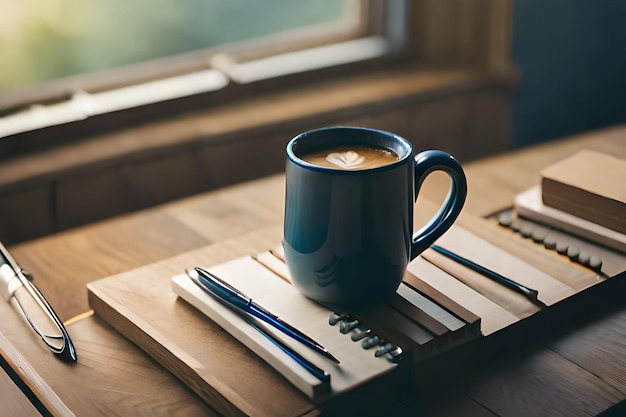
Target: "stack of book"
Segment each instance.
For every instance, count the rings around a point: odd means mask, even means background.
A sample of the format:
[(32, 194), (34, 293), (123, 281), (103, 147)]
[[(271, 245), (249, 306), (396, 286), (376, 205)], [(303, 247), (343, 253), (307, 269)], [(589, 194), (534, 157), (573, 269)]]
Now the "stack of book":
[(519, 194), (515, 200), (515, 210), (518, 216), (547, 225), (612, 249), (622, 254), (626, 253), (626, 161), (591, 150), (582, 150), (548, 167), (541, 171), (541, 184)]

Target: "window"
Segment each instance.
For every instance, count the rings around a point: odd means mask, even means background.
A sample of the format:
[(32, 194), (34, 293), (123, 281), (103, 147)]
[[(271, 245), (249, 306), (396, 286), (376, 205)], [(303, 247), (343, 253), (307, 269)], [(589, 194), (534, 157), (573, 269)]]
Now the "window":
[(348, 27), (353, 26), (355, 20), (347, 2), (334, 0), (278, 1), (273, 2), (241, 0), (202, 1), (138, 0), (130, 2), (123, 0), (98, 1), (94, 0), (70, 0), (41, 3), (35, 0), (5, 3), (0, 34), (4, 51), (0, 59), (0, 88), (8, 90), (71, 75), (126, 65), (277, 33), (304, 26), (341, 23)]
[(113, 0), (105, 2), (94, 0), (57, 0), (42, 3), (36, 0), (0, 0), (0, 42), (3, 52), (0, 58), (0, 90), (5, 90), (0, 99), (0, 139), (37, 129), (72, 123), (106, 114), (180, 100), (179, 111), (185, 111), (184, 98), (232, 90), (245, 95), (249, 90), (231, 87), (254, 84), (257, 92), (264, 81), (279, 79), (283, 81), (292, 76), (398, 55), (405, 43), (406, 29), (403, 24), (407, 6), (405, 0), (376, 1), (356, 0), (187, 0)]
[[(86, 62), (97, 65), (44, 76), (41, 82), (23, 81), (10, 87), (3, 71), (14, 66), (2, 61), (0, 67), (0, 117), (0, 215), (0, 232), (6, 242), (17, 242), (218, 187), (284, 170), (283, 152), (286, 139), (303, 130), (330, 124), (356, 124), (390, 130), (419, 140), (420, 146), (446, 149), (458, 157), (472, 158), (503, 149), (509, 142), (509, 98), (517, 77), (509, 55), (513, 0), (109, 0), (0, 0), (0, 60), (29, 48), (8, 45), (6, 34), (27, 26), (21, 18), (32, 18), (28, 8), (44, 9), (60, 15), (64, 31), (74, 24), (69, 17), (88, 2), (87, 14), (102, 15), (102, 8), (118, 5), (124, 9), (112, 20), (129, 47), (162, 42), (160, 36), (141, 38), (144, 31), (139, 23), (130, 23), (130, 5), (155, 5), (136, 19), (165, 25), (156, 30), (174, 38), (166, 29), (181, 6), (187, 18), (222, 26), (241, 18), (226, 19), (220, 12), (238, 13), (234, 6), (272, 24), (209, 43), (206, 38), (178, 41), (178, 49), (169, 47), (156, 54), (120, 53), (117, 61), (106, 63), (90, 58)], [(46, 47), (35, 51), (35, 57), (48, 58), (61, 54)], [(289, 18), (272, 9), (272, 5), (291, 10)], [(253, 11), (253, 5), (263, 5), (262, 11)], [(199, 12), (213, 6), (211, 15)], [(322, 7), (322, 11), (303, 7)]]

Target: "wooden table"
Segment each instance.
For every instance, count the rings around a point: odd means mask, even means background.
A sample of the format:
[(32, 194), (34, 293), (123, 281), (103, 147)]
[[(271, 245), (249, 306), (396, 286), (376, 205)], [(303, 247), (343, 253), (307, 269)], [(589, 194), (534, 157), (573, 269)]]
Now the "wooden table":
[[(215, 415), (214, 411), (156, 362), (97, 317), (88, 314), (86, 283), (211, 245), (228, 248), (228, 242), (250, 233), (260, 236), (275, 230), (282, 222), (284, 195), (284, 175), (276, 175), (167, 204), (21, 244), (9, 248), (18, 262), (36, 276), (37, 283), (63, 319), (72, 319), (67, 327), (77, 346), (79, 364), (69, 366), (54, 359), (32, 336), (7, 303), (0, 303), (0, 334), (19, 352), (21, 357), (76, 415)], [(576, 325), (558, 329), (530, 343), (504, 343), (481, 352), (470, 352), (458, 369), (459, 359), (451, 356), (425, 364), (417, 373), (430, 376), (427, 383), (417, 384), (416, 399), (393, 410), (394, 415), (474, 416), (595, 415), (608, 409), (607, 415), (625, 415), (626, 401), (626, 305), (612, 297), (607, 301), (585, 306), (590, 313)], [(593, 149), (626, 158), (626, 127), (618, 127), (545, 144), (466, 164), (469, 192), (465, 213), (484, 216), (511, 205), (515, 194), (538, 183), (540, 169), (583, 148)], [(3, 374), (0, 383), (0, 399), (12, 398), (7, 410), (14, 415), (33, 415), (33, 408)], [(447, 178), (436, 176), (426, 182), (422, 195), (431, 200), (441, 199), (447, 189)], [(219, 255), (225, 258), (236, 255), (226, 250)], [(302, 410), (307, 415), (315, 410)]]

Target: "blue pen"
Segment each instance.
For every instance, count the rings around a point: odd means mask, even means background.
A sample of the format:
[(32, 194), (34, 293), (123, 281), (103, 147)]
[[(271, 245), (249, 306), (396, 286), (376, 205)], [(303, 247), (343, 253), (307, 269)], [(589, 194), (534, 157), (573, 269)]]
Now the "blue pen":
[(206, 270), (196, 267), (195, 270), (198, 274), (198, 282), (210, 293), (219, 299), (234, 307), (247, 313), (265, 322), (284, 333), (335, 362), (340, 363), (327, 349), (311, 338), (302, 332), (281, 319), (256, 303), (250, 298), (223, 280)]
[(469, 268), (498, 283), (523, 295), (534, 304), (542, 308), (547, 308), (547, 305), (538, 299), (538, 291), (527, 287), (501, 275), (474, 262), (437, 245), (431, 245), (431, 249), (451, 259), (464, 266)]
[(252, 322), (252, 320), (246, 319), (247, 322), (255, 329), (293, 359), (310, 373), (322, 381), (327, 381), (330, 379), (330, 375), (325, 371), (314, 364), (302, 356), (283, 342)]

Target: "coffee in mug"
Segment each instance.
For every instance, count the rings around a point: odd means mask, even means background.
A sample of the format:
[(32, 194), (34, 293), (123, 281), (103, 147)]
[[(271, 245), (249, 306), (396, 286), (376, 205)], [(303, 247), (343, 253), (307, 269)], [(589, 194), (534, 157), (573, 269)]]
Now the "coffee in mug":
[[(386, 301), (394, 295), (403, 277), (409, 262), (426, 249), (452, 225), (462, 208), (466, 197), (466, 179), (460, 164), (451, 155), (439, 150), (427, 150), (415, 155), (412, 144), (400, 136), (386, 131), (357, 127), (329, 127), (302, 133), (291, 140), (287, 146), (285, 211), (283, 242), (285, 258), (294, 286), (305, 295), (317, 301), (337, 305), (359, 304)], [(416, 234), (413, 230), (414, 206), (423, 180), (436, 169), (446, 172), (451, 178), (450, 190), (440, 210)]]
[(348, 147), (343, 146), (331, 148), (302, 155), (302, 159), (310, 164), (338, 169), (350, 170), (374, 168), (392, 163), (398, 160), (398, 156), (391, 150), (386, 148), (354, 146)]

